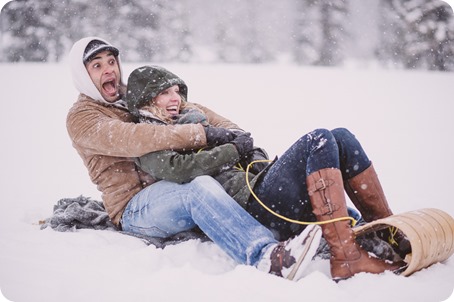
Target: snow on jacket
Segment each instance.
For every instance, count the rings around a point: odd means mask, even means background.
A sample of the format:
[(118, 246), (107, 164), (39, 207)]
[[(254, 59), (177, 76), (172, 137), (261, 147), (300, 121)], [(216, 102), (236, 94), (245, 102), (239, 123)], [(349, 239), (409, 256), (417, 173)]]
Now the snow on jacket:
[[(146, 186), (152, 184), (155, 180), (135, 165), (134, 159), (150, 152), (168, 149), (181, 150), (197, 149), (206, 146), (205, 132), (201, 124), (169, 125), (135, 124), (132, 116), (126, 109), (121, 106), (109, 104), (98, 95), (97, 90), (85, 69), (82, 58), (85, 47), (93, 39), (103, 39), (94, 38), (84, 39), (75, 44), (70, 53), (70, 61), (74, 83), (81, 93), (67, 115), (67, 130), (73, 145), (82, 159), (92, 181), (101, 193), (105, 208), (113, 222), (118, 225), (125, 207), (131, 198)], [(238, 127), (234, 124), (205, 107), (200, 106), (213, 125), (236, 128)]]

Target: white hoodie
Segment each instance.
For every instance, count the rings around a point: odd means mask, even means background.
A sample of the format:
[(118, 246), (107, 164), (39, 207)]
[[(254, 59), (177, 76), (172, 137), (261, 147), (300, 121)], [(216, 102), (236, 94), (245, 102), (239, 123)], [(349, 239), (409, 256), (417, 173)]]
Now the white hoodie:
[[(109, 45), (113, 45), (103, 39), (98, 37), (86, 37), (76, 42), (73, 46), (69, 54), (69, 59), (72, 77), (75, 87), (79, 92), (88, 96), (94, 100), (102, 103), (106, 105), (112, 105), (123, 108), (127, 108), (125, 102), (121, 99), (114, 102), (107, 102), (96, 87), (89, 75), (83, 62), (83, 56), (86, 46), (93, 40), (99, 40)], [(120, 72), (120, 86), (125, 86), (121, 78), (122, 74), (120, 55), (116, 58), (118, 63)]]

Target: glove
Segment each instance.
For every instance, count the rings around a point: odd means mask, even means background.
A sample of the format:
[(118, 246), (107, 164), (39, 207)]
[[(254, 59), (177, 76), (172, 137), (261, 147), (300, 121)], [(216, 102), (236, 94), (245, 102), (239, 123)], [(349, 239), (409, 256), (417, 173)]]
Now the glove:
[(230, 142), (235, 139), (236, 135), (230, 130), (225, 128), (206, 126), (208, 127), (204, 127), (205, 132), (206, 136), (207, 145), (212, 146), (216, 146), (225, 144)]
[(208, 125), (207, 119), (205, 114), (200, 111), (196, 109), (192, 109), (188, 110), (184, 110), (178, 115), (175, 123), (180, 124), (194, 124), (199, 123), (203, 125)]
[[(241, 165), (246, 169), (246, 168), (251, 162), (259, 160), (267, 160), (269, 159), (267, 154), (266, 151), (260, 148), (256, 147), (251, 150), (240, 162)], [(252, 174), (257, 174), (264, 169), (269, 165), (269, 162), (256, 162), (250, 167), (249, 172), (254, 173)]]
[(240, 156), (240, 160), (246, 157), (253, 149), (253, 139), (250, 134), (250, 133), (245, 132), (245, 133), (238, 134), (235, 139), (230, 142), (231, 143), (235, 145)]

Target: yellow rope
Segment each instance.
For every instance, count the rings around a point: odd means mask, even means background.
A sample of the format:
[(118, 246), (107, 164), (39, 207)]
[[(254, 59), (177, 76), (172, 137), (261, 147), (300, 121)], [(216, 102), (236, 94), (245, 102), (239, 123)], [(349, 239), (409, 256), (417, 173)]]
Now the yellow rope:
[(292, 219), (279, 214), (275, 212), (264, 204), (256, 195), (253, 191), (253, 190), (250, 184), (249, 177), (249, 170), (252, 165), (259, 162), (271, 162), (271, 160), (257, 160), (252, 162), (247, 166), (246, 171), (246, 182), (250, 192), (254, 197), (259, 204), (269, 212), (274, 215), (286, 221), (297, 224), (305, 225), (309, 225), (313, 224), (320, 225), (345, 220), (351, 220), (352, 222), (352, 226), (355, 226), (357, 222), (354, 218), (350, 217), (342, 217), (325, 221), (317, 222), (306, 222)]
[(399, 245), (397, 241), (395, 239), (395, 235), (397, 234), (398, 230), (399, 229), (393, 226), (391, 226), (389, 227), (390, 233), (390, 237), (389, 235), (388, 241), (391, 245), (395, 245), (397, 246)]

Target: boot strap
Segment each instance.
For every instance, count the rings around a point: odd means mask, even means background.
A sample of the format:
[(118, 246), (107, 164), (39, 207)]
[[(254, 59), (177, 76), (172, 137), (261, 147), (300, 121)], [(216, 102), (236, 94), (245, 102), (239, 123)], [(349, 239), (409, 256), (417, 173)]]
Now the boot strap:
[(320, 216), (331, 215), (335, 212), (341, 208), (335, 204), (333, 204), (328, 198), (322, 207), (319, 207), (315, 209), (313, 209), (313, 213), (317, 216)]
[[(337, 205), (332, 203), (329, 199), (324, 196), (323, 197), (324, 205), (313, 210), (314, 215), (319, 215), (323, 216), (332, 214), (340, 208)], [(321, 178), (314, 182), (314, 184), (309, 189), (308, 187), (309, 195), (315, 194), (313, 193), (318, 192), (319, 192), (323, 195), (324, 195), (322, 191), (326, 190), (328, 187), (334, 184), (334, 181), (330, 179), (325, 179)]]
[(314, 182), (314, 184), (309, 188), (308, 189), (310, 195), (318, 191), (326, 190), (325, 189), (333, 184), (334, 184), (334, 182), (333, 180), (321, 178)]

